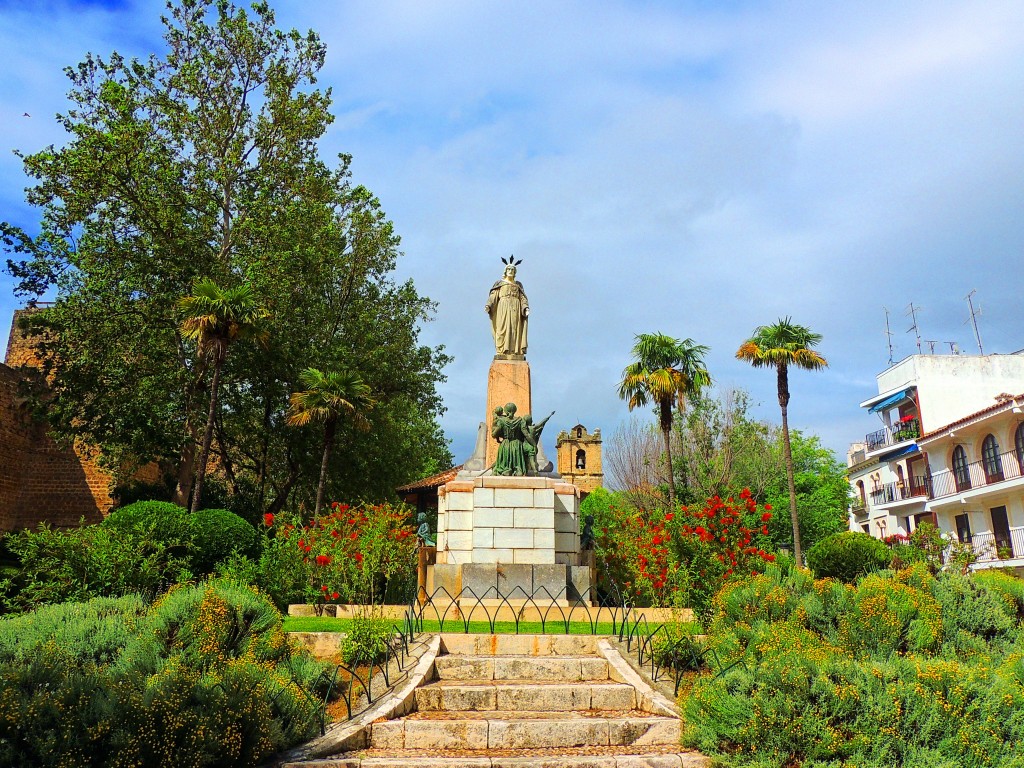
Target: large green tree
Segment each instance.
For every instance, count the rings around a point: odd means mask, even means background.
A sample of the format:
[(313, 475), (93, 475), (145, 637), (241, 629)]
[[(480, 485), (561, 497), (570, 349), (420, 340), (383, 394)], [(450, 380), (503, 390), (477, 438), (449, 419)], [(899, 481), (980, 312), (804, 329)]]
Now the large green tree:
[(705, 366), (704, 357), (709, 347), (697, 344), (691, 339), (679, 340), (661, 333), (638, 334), (632, 352), (634, 361), (625, 368), (619, 386), (619, 397), (626, 401), (630, 410), (653, 403), (657, 410), (664, 443), (668, 482), (670, 508), (674, 508), (676, 495), (671, 450), (671, 433), (673, 421), (673, 406), (683, 409), (688, 398), (695, 398), (703, 388), (711, 385), (711, 378)]
[(287, 398), (303, 369), (356, 367), (379, 396), (380, 434), (358, 437), (345, 448), (361, 453), (361, 475), (348, 474), (333, 487), (337, 493), (378, 498), (423, 470), (451, 458), (434, 420), (442, 409), (435, 388), (447, 359), (441, 350), (419, 344), (419, 328), (434, 308), (410, 283), (396, 283), (391, 276), (400, 253), (399, 240), (375, 196), (351, 181), (348, 155), (332, 168), (318, 157), (317, 142), (331, 122), (329, 93), (313, 88), (326, 51), (316, 34), (278, 30), (269, 6), (258, 2), (249, 10), (213, 0), (179, 0), (168, 5), (164, 54), (141, 61), (92, 56), (69, 71), (71, 107), (58, 119), (70, 135), (67, 144), (24, 156), (25, 170), (34, 180), (27, 199), (42, 211), (38, 236), (7, 223), (0, 226), (19, 294), (31, 300), (55, 293), (56, 304), (32, 316), (37, 329), (47, 331), (43, 347), (52, 386), (48, 412), (57, 434), (98, 446), (110, 467), (123, 476), (144, 461), (161, 460), (179, 477), (191, 477), (209, 403), (208, 359), (180, 332), (175, 305), (197, 280), (209, 279), (228, 289), (245, 281), (268, 312), (266, 351), (242, 346), (223, 363), (221, 396), (225, 405), (215, 413), (213, 446), (229, 487), (238, 493), (250, 484), (259, 503), (277, 509), (311, 491), (319, 470), (320, 447), (310, 434), (286, 427)]
[(774, 367), (777, 375), (777, 392), (781, 413), (784, 456), (788, 484), (790, 515), (793, 532), (793, 550), (797, 563), (802, 565), (802, 553), (794, 476), (794, 470), (788, 421), (788, 405), (790, 400), (789, 377), (789, 367), (816, 370), (827, 367), (827, 361), (813, 348), (821, 342), (822, 336), (806, 327), (794, 323), (787, 317), (770, 326), (758, 326), (751, 337), (741, 345), (736, 354), (737, 359), (746, 361), (755, 367)]

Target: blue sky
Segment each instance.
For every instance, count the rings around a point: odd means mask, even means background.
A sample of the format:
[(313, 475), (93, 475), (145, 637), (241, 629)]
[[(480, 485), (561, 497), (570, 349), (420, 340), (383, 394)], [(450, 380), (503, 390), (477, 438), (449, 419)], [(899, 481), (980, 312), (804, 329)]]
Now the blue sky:
[[(403, 239), (402, 275), (440, 304), (423, 337), (455, 355), (442, 391), (448, 410), (443, 422), (458, 461), (471, 451), (476, 422), (484, 417), (487, 368), (493, 351), (483, 305), (488, 286), (501, 272), (500, 257), (515, 252), (531, 305), (530, 351), (536, 411), (557, 411), (552, 428), (583, 422), (610, 435), (627, 414), (614, 390), (636, 332), (658, 331), (710, 345), (709, 366), (720, 386), (747, 388), (766, 418), (778, 419), (773, 376), (733, 360), (734, 351), (756, 326), (786, 315), (823, 333), (826, 372), (792, 376), (791, 422), (840, 453), (878, 424), (856, 406), (876, 391), (874, 376), (888, 365), (883, 306), (890, 309), (896, 360), (917, 350), (905, 310), (914, 301), (923, 338), (977, 351), (964, 297), (973, 288), (986, 353), (1023, 349), (1021, 256), (1024, 249), (1024, 19), (1019, 2), (557, 2), (344, 2), (277, 0), (279, 25), (319, 31), (329, 48), (319, 85), (332, 87), (336, 120), (322, 143), (323, 154), (353, 153), (355, 178), (377, 194)], [(31, 228), (37, 216), (23, 202), (24, 175), (12, 149), (31, 151), (64, 139), (52, 116), (64, 108), (64, 66), (76, 64), (88, 51), (142, 56), (161, 49), (160, 1), (0, 2), (0, 218)], [(7, 275), (0, 277), (0, 326), (16, 304)]]

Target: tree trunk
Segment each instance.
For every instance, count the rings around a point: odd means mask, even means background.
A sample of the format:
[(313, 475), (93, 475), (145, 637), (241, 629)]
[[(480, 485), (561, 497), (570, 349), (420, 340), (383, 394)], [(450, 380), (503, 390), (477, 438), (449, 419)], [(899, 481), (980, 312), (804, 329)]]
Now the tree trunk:
[(201, 450), (191, 508), (191, 512), (195, 513), (199, 509), (212, 439), (219, 386), (219, 381), (223, 363), (223, 355), (218, 355), (215, 361), (210, 394), (210, 404), (207, 422)]
[(316, 499), (313, 516), (315, 519), (318, 515), (322, 505), (326, 482), (330, 455), (333, 444), (336, 428), (336, 420), (328, 420), (325, 426), (325, 434), (323, 455)]
[(189, 498), (191, 491), (195, 465), (196, 441), (191, 429), (186, 426), (186, 442), (182, 449), (181, 455), (178, 463), (177, 482), (172, 498), (172, 502), (186, 508), (189, 506)]
[(660, 422), (665, 444), (665, 451), (668, 474), (669, 502), (669, 511), (675, 511), (675, 485), (670, 443), (671, 443), (671, 437), (672, 415), (671, 404), (664, 401), (660, 403)]
[(786, 468), (794, 549), (794, 556), (797, 567), (803, 567), (802, 551), (797, 510), (794, 473), (788, 424), (788, 404), (790, 397), (788, 386), (788, 368), (781, 364), (778, 368), (778, 398), (781, 409), (784, 459)]

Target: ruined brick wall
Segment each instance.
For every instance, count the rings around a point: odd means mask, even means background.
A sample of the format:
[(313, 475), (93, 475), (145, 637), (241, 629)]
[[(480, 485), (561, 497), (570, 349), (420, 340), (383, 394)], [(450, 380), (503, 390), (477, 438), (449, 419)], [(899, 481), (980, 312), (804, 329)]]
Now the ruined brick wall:
[(6, 364), (0, 365), (0, 532), (34, 526), (43, 521), (62, 527), (78, 525), (82, 517), (88, 522), (98, 522), (113, 503), (109, 493), (111, 478), (84, 449), (60, 448), (47, 434), (44, 425), (33, 420), (27, 412), (19, 392), (19, 385), (26, 374), (14, 366), (37, 367), (39, 363), (31, 341), (17, 327), (17, 321), (24, 310), (16, 312), (7, 351)]

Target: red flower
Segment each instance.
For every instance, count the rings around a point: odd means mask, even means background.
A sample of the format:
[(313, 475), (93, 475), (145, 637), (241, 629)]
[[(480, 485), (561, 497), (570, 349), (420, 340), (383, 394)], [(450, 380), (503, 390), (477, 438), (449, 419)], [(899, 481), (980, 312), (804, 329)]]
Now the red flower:
[(766, 503), (765, 505), (764, 503), (764, 508), (766, 511), (770, 511), (773, 509), (771, 505)]
[(339, 597), (339, 593), (337, 592), (333, 592), (331, 596), (332, 601), (333, 600), (337, 600)]
[(269, 527), (273, 526), (274, 522), (274, 514), (270, 513), (265, 513), (263, 516), (263, 521), (265, 526)]
[(331, 560), (330, 556), (324, 555), (318, 555), (316, 558), (317, 565), (321, 566), (325, 566), (330, 564)]
[(668, 522), (673, 520), (674, 518), (674, 512), (670, 512), (666, 514), (664, 519)]
[(357, 552), (356, 554), (355, 552), (354, 558), (356, 562), (361, 564), (363, 561), (363, 557), (362, 553)]
[(761, 519), (762, 522), (766, 522), (770, 520), (772, 516), (770, 512), (766, 512), (762, 514)]

